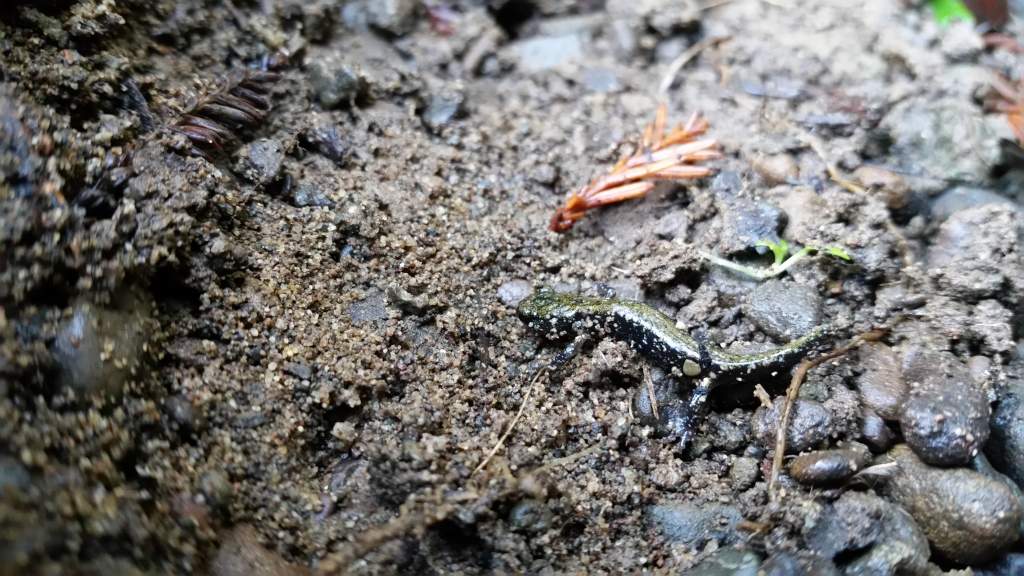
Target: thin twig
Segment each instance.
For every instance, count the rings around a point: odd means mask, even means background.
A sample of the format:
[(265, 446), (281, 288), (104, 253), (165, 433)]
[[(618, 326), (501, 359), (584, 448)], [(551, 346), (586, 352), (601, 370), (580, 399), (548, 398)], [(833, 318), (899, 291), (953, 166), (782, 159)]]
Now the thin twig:
[(658, 406), (654, 391), (653, 380), (651, 376), (649, 367), (646, 364), (642, 365), (643, 374), (647, 392), (655, 420), (660, 420)]
[(537, 372), (530, 384), (517, 413), (506, 430), (486, 456), (473, 471), (469, 477), (473, 476), (487, 465), (491, 459), (501, 448), (518, 423), (524, 412), (528, 402), (541, 376), (547, 372), (547, 366)]
[(813, 368), (828, 361), (841, 357), (866, 342), (871, 342), (879, 340), (887, 333), (888, 329), (876, 329), (858, 335), (843, 345), (823, 355), (804, 360), (794, 371), (786, 396), (776, 434), (775, 448), (769, 480), (768, 490), (770, 501), (775, 502), (778, 496), (777, 490), (778, 478), (782, 467), (786, 446), (787, 431), (793, 406), (798, 396), (802, 384), (808, 372)]
[(659, 95), (662, 100), (667, 100), (668, 93), (678, 73), (683, 67), (697, 56), (704, 50), (708, 48), (731, 39), (730, 35), (709, 37), (697, 42), (684, 51), (671, 62), (659, 86)]

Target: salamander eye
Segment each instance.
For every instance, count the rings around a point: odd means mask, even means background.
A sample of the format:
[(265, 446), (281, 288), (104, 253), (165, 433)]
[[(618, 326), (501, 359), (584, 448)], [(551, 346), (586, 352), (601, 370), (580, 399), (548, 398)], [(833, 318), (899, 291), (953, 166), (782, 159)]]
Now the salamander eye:
[(685, 376), (690, 377), (695, 377), (699, 375), (701, 371), (699, 364), (690, 359), (686, 359), (683, 364), (682, 369)]

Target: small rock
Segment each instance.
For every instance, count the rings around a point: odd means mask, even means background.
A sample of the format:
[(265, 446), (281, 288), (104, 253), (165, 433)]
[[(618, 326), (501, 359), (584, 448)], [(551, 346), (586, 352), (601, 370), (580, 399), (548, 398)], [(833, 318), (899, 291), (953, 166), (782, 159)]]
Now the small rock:
[(70, 317), (58, 331), (51, 351), (58, 368), (56, 382), (60, 388), (70, 389), (82, 394), (118, 394), (141, 365), (141, 357), (151, 323), (151, 312), (149, 306), (136, 296), (130, 295), (120, 299), (115, 309), (80, 303), (74, 306)]
[(982, 110), (967, 99), (949, 97), (942, 99), (921, 96), (901, 101), (883, 119), (881, 127), (888, 132), (892, 141), (891, 155), (905, 166), (912, 166), (933, 178), (962, 179), (982, 182), (1001, 157), (998, 140), (985, 120)]
[(871, 494), (849, 493), (842, 498), (853, 499), (860, 501), (852, 507), (844, 508), (844, 512), (850, 511), (867, 515), (879, 522), (880, 528), (872, 545), (843, 566), (843, 574), (850, 576), (864, 576), (910, 574), (924, 574), (930, 566), (929, 561), (931, 551), (926, 536), (908, 513), (899, 507)]
[(729, 473), (730, 482), (734, 490), (738, 491), (742, 491), (752, 487), (759, 477), (760, 471), (759, 461), (754, 458), (744, 456), (736, 458), (731, 467)]
[(875, 453), (882, 453), (888, 450), (892, 445), (895, 439), (894, 434), (882, 418), (870, 410), (864, 410), (862, 416), (861, 434), (860, 439)]
[(518, 306), (520, 302), (532, 293), (532, 286), (528, 281), (521, 279), (514, 279), (505, 282), (499, 286), (497, 293), (499, 300), (507, 306), (514, 308)]
[(259, 536), (255, 529), (246, 525), (239, 525), (227, 534), (210, 565), (210, 575), (215, 576), (307, 576), (312, 573), (308, 568), (289, 563), (277, 554), (265, 548), (259, 541)]
[(205, 427), (206, 421), (202, 413), (196, 407), (189, 397), (183, 394), (179, 394), (168, 398), (165, 403), (165, 409), (171, 421), (180, 433), (187, 435), (196, 433), (202, 431)]
[(344, 106), (351, 106), (366, 90), (366, 80), (360, 67), (346, 59), (337, 55), (329, 55), (322, 57), (309, 59), (307, 63), (307, 73), (312, 92), (322, 106), (329, 109)]
[(771, 186), (788, 183), (796, 179), (799, 175), (799, 169), (797, 163), (790, 154), (778, 154), (759, 158), (754, 160), (753, 165), (754, 170), (762, 177), (766, 185)]
[(743, 311), (760, 329), (773, 338), (784, 341), (789, 341), (805, 334), (821, 323), (822, 299), (814, 288), (796, 283), (789, 280), (772, 279), (757, 286), (750, 294), (743, 306)]
[(880, 196), (891, 211), (900, 211), (907, 207), (910, 202), (911, 190), (906, 180), (902, 175), (880, 167), (871, 165), (862, 165), (853, 174), (856, 180), (871, 192)]
[(991, 560), (1019, 539), (1024, 510), (1014, 494), (1003, 484), (974, 471), (961, 468), (942, 469), (929, 466), (920, 460), (907, 445), (896, 445), (887, 455), (888, 459), (899, 465), (885, 483), (885, 491), (888, 496), (907, 510), (924, 532), (937, 552), (949, 560), (961, 564), (976, 564)]
[(288, 374), (293, 376), (301, 380), (311, 380), (313, 373), (313, 369), (308, 364), (301, 362), (286, 362), (283, 366), (283, 371)]
[[(907, 353), (904, 365), (912, 368), (903, 372), (915, 378), (900, 414), (900, 424), (906, 442), (924, 462), (940, 466), (956, 466), (966, 464), (976, 455), (989, 436), (989, 409), (987, 397), (983, 390), (972, 382), (966, 368), (948, 353), (934, 355), (935, 362), (916, 369), (915, 353)], [(932, 358), (931, 354), (920, 358)]]
[(374, 291), (367, 295), (364, 299), (351, 305), (348, 312), (353, 324), (360, 325), (381, 321), (388, 317), (385, 296), (382, 292)]
[(927, 255), (929, 272), (950, 296), (970, 301), (991, 297), (1016, 298), (1024, 286), (1021, 280), (1020, 231), (1020, 219), (1016, 211), (1006, 206), (989, 204), (956, 212), (942, 224)]
[(519, 41), (510, 45), (511, 54), (516, 62), (518, 69), (526, 73), (532, 73), (559, 67), (572, 62), (579, 61), (583, 56), (583, 46), (580, 37), (576, 34), (566, 34), (554, 36), (541, 36)]
[(542, 500), (526, 499), (515, 504), (509, 512), (508, 521), (511, 528), (514, 532), (529, 533), (542, 533), (550, 527), (553, 515)]
[(690, 576), (758, 576), (761, 565), (760, 557), (751, 551), (728, 547), (716, 551), (686, 573)]
[(402, 36), (412, 31), (415, 27), (417, 19), (417, 9), (419, 2), (415, 0), (366, 0), (365, 5), (367, 22), (370, 26), (393, 36)]
[(976, 31), (973, 23), (962, 21), (955, 21), (944, 27), (940, 42), (940, 47), (943, 54), (952, 61), (968, 61), (976, 59), (985, 47), (984, 42), (980, 34)]
[(301, 132), (300, 141), (303, 146), (318, 153), (339, 165), (343, 164), (352, 154), (352, 144), (343, 134), (342, 130), (337, 126), (325, 123), (319, 123)]
[[(719, 241), (719, 252), (728, 255), (747, 250), (754, 247), (757, 241), (763, 240), (779, 242), (779, 232), (785, 224), (785, 215), (779, 208), (764, 202), (756, 202), (744, 199), (732, 199), (719, 206), (723, 221)], [(759, 252), (767, 250), (762, 247)]]
[(24, 465), (16, 458), (4, 455), (0, 455), (0, 497), (9, 492), (15, 493), (27, 491), (32, 486), (32, 480), (31, 475)]
[(335, 204), (316, 183), (303, 180), (291, 189), (291, 204), (297, 207), (307, 207), (311, 206), (320, 207), (326, 206), (329, 207)]
[(234, 170), (238, 174), (243, 178), (259, 186), (265, 186), (277, 180), (281, 172), (285, 156), (285, 150), (281, 143), (276, 140), (268, 139), (260, 139), (245, 146), (239, 150)]
[[(831, 430), (831, 413), (818, 401), (798, 399), (793, 406), (787, 436), (786, 453), (799, 453), (815, 447), (828, 438)], [(759, 406), (752, 419), (752, 433), (763, 447), (771, 449), (775, 444), (775, 438), (782, 402), (776, 402), (770, 410)]]
[(859, 348), (860, 365), (863, 371), (857, 380), (857, 386), (863, 405), (885, 420), (898, 420), (902, 405), (907, 395), (907, 386), (903, 379), (899, 360), (895, 352), (887, 345), (880, 343), (867, 343)]
[(234, 491), (232, 484), (226, 475), (222, 472), (218, 470), (211, 470), (202, 474), (198, 481), (198, 489), (205, 499), (205, 502), (213, 509), (226, 509), (232, 498)]
[(431, 94), (420, 115), (426, 127), (433, 133), (439, 133), (442, 129), (450, 124), (457, 118), (462, 116), (465, 111), (464, 104), (465, 98), (462, 92), (454, 90), (449, 90)]
[(649, 524), (655, 527), (671, 542), (683, 544), (690, 547), (701, 547), (711, 540), (721, 543), (732, 543), (739, 539), (735, 527), (742, 517), (738, 509), (732, 506), (712, 503), (698, 505), (690, 502), (670, 502), (648, 506), (644, 512)]
[(1002, 205), (1017, 211), (1016, 206), (1012, 200), (988, 189), (969, 186), (957, 186), (946, 191), (932, 202), (931, 213), (934, 220), (938, 223), (942, 223), (954, 214), (967, 209), (988, 205)]
[(611, 70), (604, 68), (588, 68), (582, 72), (582, 84), (588, 91), (600, 93), (607, 93), (616, 92), (621, 89), (621, 84), (616, 74)]
[(865, 446), (855, 443), (847, 447), (838, 449), (815, 451), (797, 456), (791, 463), (789, 469), (790, 475), (800, 483), (817, 486), (833, 485), (844, 481), (867, 466), (870, 460), (869, 452)]
[(545, 186), (553, 186), (557, 183), (559, 176), (559, 171), (557, 167), (549, 163), (544, 163), (537, 166), (532, 172), (531, 177), (534, 181)]
[(986, 453), (996, 468), (1008, 476), (1019, 485), (1024, 486), (1024, 381), (1017, 379), (1010, 379), (998, 393), (998, 400), (991, 419), (991, 437), (985, 448)]

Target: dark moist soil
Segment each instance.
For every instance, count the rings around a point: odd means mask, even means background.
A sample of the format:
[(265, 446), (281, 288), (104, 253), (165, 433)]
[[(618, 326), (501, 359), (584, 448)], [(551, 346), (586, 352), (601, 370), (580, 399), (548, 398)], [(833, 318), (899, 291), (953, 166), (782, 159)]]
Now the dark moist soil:
[[(586, 347), (562, 370), (538, 379), (514, 429), (483, 469), (473, 474), (523, 406), (533, 375), (560, 348), (527, 332), (513, 306), (535, 286), (594, 292), (601, 283), (662, 310), (685, 328), (737, 349), (768, 348), (820, 322), (843, 326), (847, 335), (906, 318), (885, 340), (892, 347), (916, 343), (989, 367), (989, 400), (1015, 368), (1022, 271), (1015, 225), (1018, 153), (1004, 116), (984, 113), (980, 98), (994, 70), (1014, 76), (1021, 55), (985, 49), (969, 25), (940, 28), (925, 9), (890, 1), (791, 3), (744, 0), (711, 4), (665, 1), (266, 2), (16, 1), (0, 7), (0, 438), (0, 574), (293, 574), (339, 564), (359, 573), (677, 573), (734, 542), (765, 556), (809, 550), (802, 533), (806, 511), (839, 494), (786, 481), (783, 505), (768, 506), (766, 478), (774, 437), (750, 425), (757, 403), (749, 383), (714, 394), (712, 411), (687, 450), (643, 414), (644, 359), (611, 340)], [(724, 153), (715, 176), (687, 185), (662, 185), (646, 199), (592, 212), (565, 235), (546, 230), (563, 196), (606, 169), (654, 116), (668, 63), (699, 41), (715, 38), (680, 71), (667, 94), (671, 119), (702, 111)], [(248, 123), (204, 157), (170, 128), (198, 102), (267, 63), (278, 68), (269, 117)], [(802, 396), (829, 411), (818, 448), (862, 438), (856, 355), (811, 371)], [(796, 245), (843, 246), (853, 262), (818, 257), (761, 286), (702, 263), (701, 250), (763, 266), (771, 261), (752, 244), (781, 237)], [(658, 512), (673, 503), (729, 511), (721, 533), (679, 538)], [(873, 187), (851, 190), (832, 182), (809, 137), (840, 170)], [(958, 186), (991, 194), (957, 204), (941, 193)], [(943, 221), (980, 204), (991, 211), (940, 229)], [(760, 384), (780, 402), (788, 374)], [(263, 554), (265, 568), (240, 568), (235, 559)], [(675, 385), (656, 369), (654, 384), (676, 394)]]

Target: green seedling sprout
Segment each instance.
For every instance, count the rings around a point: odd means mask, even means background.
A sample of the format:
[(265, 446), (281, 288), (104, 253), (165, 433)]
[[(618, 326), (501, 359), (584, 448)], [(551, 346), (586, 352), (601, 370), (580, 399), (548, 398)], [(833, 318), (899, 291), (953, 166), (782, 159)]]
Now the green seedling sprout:
[(852, 261), (852, 258), (847, 251), (840, 247), (834, 246), (819, 247), (813, 246), (806, 246), (789, 256), (789, 244), (784, 240), (780, 239), (778, 243), (767, 240), (759, 240), (754, 245), (766, 247), (773, 253), (774, 261), (772, 265), (764, 268), (757, 268), (737, 263), (717, 256), (705, 251), (700, 252), (701, 256), (714, 264), (739, 273), (757, 280), (763, 280), (780, 275), (801, 261), (816, 254), (821, 253), (847, 261)]

